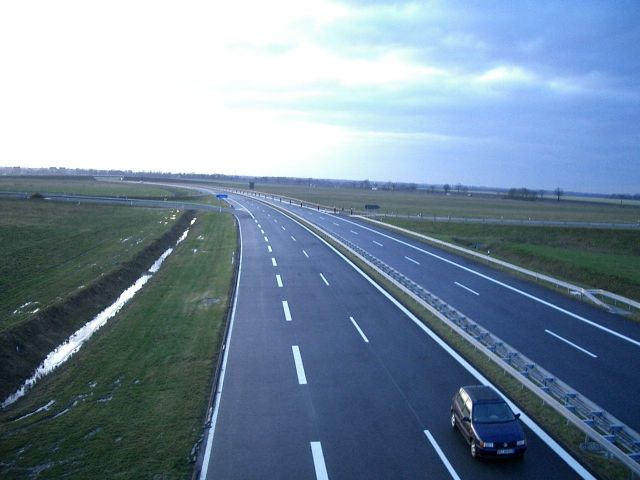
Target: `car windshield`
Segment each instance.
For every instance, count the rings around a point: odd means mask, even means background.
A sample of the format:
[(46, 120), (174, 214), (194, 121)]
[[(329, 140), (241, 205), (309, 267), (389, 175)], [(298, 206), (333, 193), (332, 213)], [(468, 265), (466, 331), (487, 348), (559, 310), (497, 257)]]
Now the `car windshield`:
[(479, 423), (493, 423), (513, 421), (515, 418), (513, 413), (506, 403), (491, 403), (489, 404), (479, 404), (474, 406), (473, 411), (473, 421)]

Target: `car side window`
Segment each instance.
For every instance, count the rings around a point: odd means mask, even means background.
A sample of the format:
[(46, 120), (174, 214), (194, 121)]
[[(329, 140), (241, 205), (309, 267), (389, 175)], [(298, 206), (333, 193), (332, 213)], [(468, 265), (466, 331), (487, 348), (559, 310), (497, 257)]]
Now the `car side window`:
[(465, 416), (471, 418), (471, 414), (472, 404), (471, 399), (467, 398), (463, 405), (462, 412), (463, 416)]

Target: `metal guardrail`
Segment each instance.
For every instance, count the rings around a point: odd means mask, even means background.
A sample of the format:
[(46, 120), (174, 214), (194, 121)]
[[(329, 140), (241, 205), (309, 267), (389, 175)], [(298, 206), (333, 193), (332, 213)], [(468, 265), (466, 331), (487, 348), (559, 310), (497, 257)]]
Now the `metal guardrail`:
[(493, 264), (509, 269), (549, 284), (559, 288), (565, 289), (570, 293), (584, 297), (603, 308), (607, 309), (613, 313), (620, 313), (620, 310), (598, 299), (595, 295), (606, 297), (614, 301), (627, 306), (629, 310), (633, 308), (640, 311), (640, 302), (603, 290), (591, 290), (580, 287), (565, 281), (518, 266), (469, 249), (448, 243), (438, 239), (402, 228), (365, 217), (359, 216), (361, 218), (375, 224), (423, 239), (430, 243), (463, 253)]
[(438, 316), (456, 326), (456, 330), (500, 365), (515, 375), (518, 380), (525, 384), (535, 393), (544, 395), (543, 400), (555, 402), (556, 410), (580, 429), (590, 438), (596, 441), (602, 449), (621, 460), (633, 473), (640, 475), (640, 434), (626, 425), (615, 417), (521, 353), (427, 290), (366, 251), (344, 238), (331, 233), (330, 236), (351, 250), (367, 263), (404, 290)]
[[(441, 319), (470, 343), (485, 354), (513, 377), (585, 434), (585, 447), (591, 447), (595, 444), (598, 450), (616, 458), (629, 469), (632, 475), (640, 475), (640, 434), (528, 358), (457, 310), (410, 279), (365, 250), (339, 235), (329, 233), (323, 230), (322, 234), (342, 245)], [(286, 213), (304, 221), (300, 216), (286, 210)]]
[[(524, 268), (496, 258), (425, 235), (373, 219), (367, 216), (360, 215), (348, 212), (352, 215), (372, 223), (423, 239), (431, 243), (466, 254), (517, 272), (562, 289), (566, 289), (569, 293), (585, 299), (613, 313), (622, 313), (621, 309), (617, 307), (618, 303), (625, 306), (629, 312), (632, 308), (640, 312), (640, 302), (622, 296), (614, 293), (599, 289), (595, 290), (584, 288), (559, 279)], [(288, 203), (319, 210), (324, 209), (330, 214), (332, 209), (315, 203), (307, 202), (280, 195), (272, 195), (254, 191), (248, 191), (240, 189), (228, 189), (248, 196), (270, 198), (275, 201), (281, 201), (286, 200)], [(606, 298), (613, 301), (615, 305), (602, 301), (598, 296)], [(333, 209), (333, 213), (338, 213), (337, 209)]]

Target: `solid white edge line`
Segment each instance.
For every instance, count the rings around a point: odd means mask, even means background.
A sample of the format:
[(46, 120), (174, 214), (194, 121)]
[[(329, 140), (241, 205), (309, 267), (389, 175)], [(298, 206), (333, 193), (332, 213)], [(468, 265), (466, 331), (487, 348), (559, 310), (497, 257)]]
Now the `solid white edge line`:
[(561, 341), (590, 356), (593, 358), (598, 358), (597, 355), (596, 355), (589, 351), (572, 342), (561, 336), (545, 328), (545, 332), (553, 336)]
[(292, 317), (290, 311), (288, 303), (288, 301), (284, 300), (282, 303), (284, 313), (286, 322), (287, 321), (292, 321)]
[(327, 480), (329, 479), (325, 463), (322, 449), (321, 442), (310, 442), (315, 471), (317, 480)]
[(477, 292), (464, 285), (459, 283), (460, 282), (454, 282), (454, 284), (464, 289), (477, 296), (481, 295)]
[(295, 366), (299, 384), (302, 385), (306, 385), (307, 381), (300, 353), (300, 349), (297, 345), (293, 345), (292, 348), (294, 359)]
[(281, 277), (279, 274), (276, 274), (276, 279), (278, 287), (281, 288), (283, 287), (283, 285)]
[(452, 357), (456, 361), (483, 385), (493, 386), (508, 404), (513, 411), (521, 414), (520, 420), (524, 423), (551, 449), (568, 465), (579, 475), (586, 480), (598, 480), (587, 470), (561, 446), (552, 438), (525, 413), (519, 410), (516, 405), (512, 402), (494, 385), (448, 345), (388, 292), (365, 273), (361, 269), (329, 243), (306, 226), (295, 219), (290, 217), (294, 221), (322, 242), (355, 270), (400, 310)]
[(407, 256), (404, 257), (404, 258), (409, 261), (412, 262), (417, 265), (421, 265), (420, 264), (418, 261)]
[(359, 326), (353, 317), (349, 317), (352, 323), (359, 333), (363, 339), (365, 343), (369, 343), (369, 341), (368, 339)]
[(214, 410), (210, 421), (210, 425), (205, 448), (205, 454), (200, 473), (201, 478), (206, 478), (209, 466), (211, 455), (213, 439), (215, 432), (225, 378), (226, 374), (226, 370), (234, 326), (237, 306), (243, 259), (242, 232), (240, 221), (238, 220), (240, 251), (238, 266), (238, 273), (236, 281), (235, 291), (226, 345), (224, 345), (224, 352), (223, 361), (221, 366), (219, 382), (216, 394), (214, 400)]
[(340, 220), (352, 224), (386, 238), (409, 247), (420, 252), (457, 267), (463, 270), (478, 276), (528, 298), (558, 311), (603, 331), (640, 347), (640, 342), (588, 319), (542, 299), (505, 283), (462, 265), (416, 246), (393, 237), (373, 229), (345, 219)]
[(322, 273), (320, 273), (320, 276), (323, 281), (326, 285), (327, 286), (329, 286), (329, 283)]
[(448, 460), (446, 456), (439, 446), (435, 439), (432, 435), (429, 430), (424, 430), (424, 432), (432, 446), (449, 472), (451, 476), (454, 480), (460, 480), (460, 478)]

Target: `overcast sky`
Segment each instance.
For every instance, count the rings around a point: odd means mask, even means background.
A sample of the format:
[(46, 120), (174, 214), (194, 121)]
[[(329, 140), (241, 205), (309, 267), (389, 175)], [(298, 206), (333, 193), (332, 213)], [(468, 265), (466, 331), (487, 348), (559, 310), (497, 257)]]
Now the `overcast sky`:
[(606, 193), (640, 193), (640, 1), (423, 2), (270, 0), (266, 1), (23, 1), (0, 1), (0, 166), (94, 168), (418, 182), (573, 190)]

